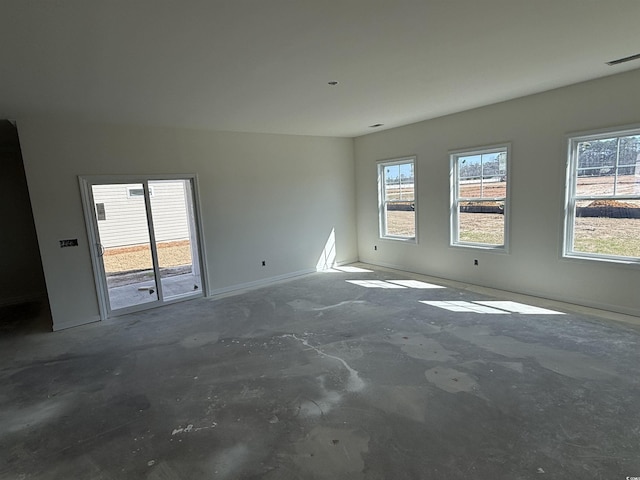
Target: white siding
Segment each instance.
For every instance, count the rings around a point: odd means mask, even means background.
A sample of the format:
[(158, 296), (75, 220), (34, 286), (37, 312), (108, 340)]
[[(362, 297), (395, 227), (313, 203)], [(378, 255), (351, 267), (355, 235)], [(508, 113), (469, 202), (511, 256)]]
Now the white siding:
[(178, 181), (154, 181), (149, 183), (153, 191), (151, 202), (156, 240), (159, 242), (189, 239), (189, 230), (185, 200), (188, 196), (185, 190), (187, 181), (180, 180)]
[[(105, 220), (98, 220), (98, 226), (101, 244), (106, 248), (143, 244), (149, 242), (149, 237), (144, 200), (143, 196), (129, 196), (129, 189), (142, 189), (142, 184), (111, 184), (93, 186), (94, 203), (104, 203)], [(150, 185), (152, 192), (151, 201), (156, 240), (159, 242), (189, 239), (186, 207), (184, 199), (184, 181), (172, 181), (170, 182), (154, 182)]]

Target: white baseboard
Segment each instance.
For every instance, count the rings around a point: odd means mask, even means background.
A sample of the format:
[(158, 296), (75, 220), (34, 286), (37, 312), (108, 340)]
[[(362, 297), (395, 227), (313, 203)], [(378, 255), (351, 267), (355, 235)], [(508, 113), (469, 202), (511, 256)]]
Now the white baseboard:
[(97, 316), (93, 316), (89, 319), (78, 322), (54, 323), (52, 329), (55, 332), (62, 330), (78, 327), (102, 321), (101, 320), (98, 314)]
[(359, 263), (359, 259), (357, 257), (353, 259), (343, 260), (345, 261), (336, 262), (334, 266), (343, 266), (352, 264), (357, 263)]
[(307, 269), (266, 278), (258, 280), (216, 289), (210, 291), (207, 296), (212, 297), (220, 296), (230, 294), (240, 293), (240, 292), (254, 289), (269, 285), (296, 277), (316, 272), (316, 269)]
[[(223, 295), (239, 293), (242, 291), (251, 290), (293, 278), (318, 272), (317, 268), (311, 268), (266, 278), (250, 282), (228, 286), (218, 289), (210, 290), (207, 295), (209, 297), (214, 297)], [(334, 263), (337, 266), (347, 265), (358, 262), (358, 258), (354, 259), (349, 259)]]

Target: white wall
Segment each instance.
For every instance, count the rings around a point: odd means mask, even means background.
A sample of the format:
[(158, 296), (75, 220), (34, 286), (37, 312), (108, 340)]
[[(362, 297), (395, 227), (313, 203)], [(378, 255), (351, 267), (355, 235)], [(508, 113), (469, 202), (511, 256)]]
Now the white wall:
[[(357, 138), (355, 142), (359, 258), (363, 261), (480, 285), (529, 294), (636, 315), (640, 315), (640, 266), (561, 258), (562, 224), (566, 153), (566, 135), (573, 132), (640, 123), (640, 69), (630, 72), (494, 105)], [(511, 250), (508, 255), (480, 250), (449, 247), (449, 150), (502, 143), (512, 141), (511, 176)], [(417, 154), (419, 244), (411, 245), (378, 239), (377, 220), (376, 161), (404, 156)], [(473, 267), (473, 259), (479, 259), (479, 267)]]
[[(357, 260), (353, 151), (353, 139), (213, 132), (86, 123), (67, 118), (51, 116), (17, 119), (26, 171), (55, 329), (98, 320), (98, 309), (77, 176), (107, 174), (166, 174), (194, 173), (198, 175), (210, 288), (213, 293), (267, 279), (313, 270), (331, 232), (335, 228), (338, 263)], [(60, 249), (58, 240), (78, 237), (81, 246)], [(261, 267), (261, 260), (266, 260), (267, 266)]]

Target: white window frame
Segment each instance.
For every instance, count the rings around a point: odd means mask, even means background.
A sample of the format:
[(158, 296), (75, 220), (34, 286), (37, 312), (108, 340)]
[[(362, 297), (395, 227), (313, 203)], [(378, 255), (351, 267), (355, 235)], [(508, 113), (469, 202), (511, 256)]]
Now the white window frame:
[[(574, 251), (574, 230), (576, 214), (576, 203), (583, 200), (616, 200), (620, 201), (631, 200), (640, 200), (640, 195), (632, 195), (628, 194), (622, 195), (606, 195), (586, 196), (577, 194), (578, 144), (582, 142), (617, 138), (635, 135), (640, 135), (640, 124), (634, 125), (583, 132), (567, 135), (568, 152), (567, 154), (564, 219), (562, 254), (564, 258), (582, 259), (631, 264), (640, 264), (640, 257), (632, 257)], [(617, 177), (617, 164), (615, 174)]]
[[(202, 283), (201, 293), (206, 297), (212, 295), (208, 276), (206, 252), (204, 247), (206, 243), (203, 230), (198, 179), (197, 174), (161, 174), (159, 175), (90, 175), (78, 176), (88, 239), (91, 246), (90, 250), (98, 301), (100, 320), (105, 320), (115, 315), (109, 306), (108, 289), (103, 263), (100, 258), (104, 252), (99, 240), (99, 234), (96, 220), (95, 203), (92, 191), (92, 186), (98, 184), (121, 184), (125, 185), (142, 184), (150, 193), (149, 198), (141, 196), (147, 207), (147, 224), (153, 226), (149, 219), (151, 210), (149, 200), (153, 188), (147, 184), (151, 181), (176, 180), (190, 180), (192, 190), (195, 228), (196, 234), (193, 241), (197, 242), (198, 256), (198, 267)], [(179, 296), (163, 299), (161, 294), (157, 301), (123, 308), (116, 311), (118, 316), (144, 310), (155, 306), (166, 305), (196, 297), (200, 295)], [(157, 256), (154, 261), (154, 270), (159, 271)], [(156, 241), (150, 236), (150, 242)], [(158, 289), (163, 288), (160, 282)]]
[[(455, 150), (449, 151), (450, 165), (450, 246), (457, 247), (473, 248), (508, 253), (509, 249), (509, 239), (510, 207), (509, 209), (511, 183), (510, 179), (511, 165), (511, 143), (504, 143), (502, 144), (492, 145), (473, 148)], [(479, 155), (506, 152), (506, 192), (505, 197), (481, 197), (477, 198), (465, 197), (462, 200), (459, 194), (459, 171), (458, 158), (473, 155)], [(504, 230), (503, 235), (504, 243), (500, 245), (486, 243), (462, 241), (459, 238), (459, 204), (461, 201), (504, 202)]]
[[(383, 239), (399, 241), (417, 244), (418, 236), (418, 232), (417, 177), (417, 156), (408, 156), (406, 157), (377, 161), (378, 187), (379, 237)], [(409, 236), (391, 235), (387, 233), (387, 224), (386, 219), (387, 205), (395, 202), (385, 200), (385, 186), (384, 171), (385, 167), (405, 164), (413, 164), (413, 194), (414, 228), (414, 236)], [(397, 203), (406, 202), (406, 200), (398, 200)]]

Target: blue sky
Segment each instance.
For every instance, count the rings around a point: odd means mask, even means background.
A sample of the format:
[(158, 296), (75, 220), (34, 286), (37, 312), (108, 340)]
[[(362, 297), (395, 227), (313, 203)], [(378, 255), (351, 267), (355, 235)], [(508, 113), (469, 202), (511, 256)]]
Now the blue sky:
[(475, 155), (465, 156), (459, 157), (459, 165), (471, 165), (478, 164), (482, 161), (487, 162), (495, 161), (500, 153), (498, 152), (496, 153), (492, 153), (480, 155)]
[(385, 166), (385, 175), (386, 179), (393, 179), (398, 178), (401, 174), (408, 178), (412, 177), (412, 164), (398, 164), (400, 165)]

